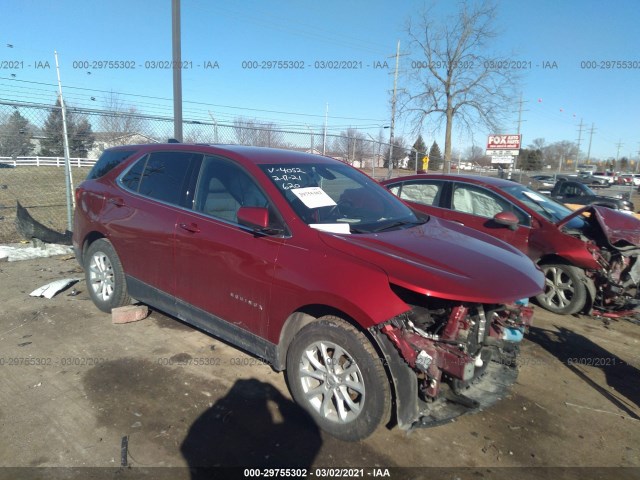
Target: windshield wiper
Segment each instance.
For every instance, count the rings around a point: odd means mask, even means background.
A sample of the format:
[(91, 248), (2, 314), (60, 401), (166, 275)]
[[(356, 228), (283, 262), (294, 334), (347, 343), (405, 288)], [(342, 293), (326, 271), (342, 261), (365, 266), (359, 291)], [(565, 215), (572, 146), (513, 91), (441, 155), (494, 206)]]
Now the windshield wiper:
[(384, 226), (371, 230), (371, 233), (376, 233), (391, 230), (396, 228), (410, 225), (415, 226), (423, 224), (427, 222), (423, 220), (413, 221), (406, 221), (400, 220), (402, 221), (396, 221)]

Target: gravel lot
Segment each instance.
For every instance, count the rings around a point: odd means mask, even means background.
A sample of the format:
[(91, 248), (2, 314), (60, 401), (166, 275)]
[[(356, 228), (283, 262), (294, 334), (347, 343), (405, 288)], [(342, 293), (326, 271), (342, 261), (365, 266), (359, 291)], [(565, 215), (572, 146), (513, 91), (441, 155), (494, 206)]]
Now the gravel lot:
[[(73, 478), (77, 477), (138, 478), (201, 478), (185, 466), (219, 466), (304, 468), (320, 477), (326, 467), (363, 468), (363, 476), (375, 476), (374, 468), (390, 469), (391, 478), (640, 478), (640, 326), (623, 320), (606, 323), (595, 318), (555, 316), (537, 307), (534, 325), (523, 344), (519, 380), (507, 398), (484, 412), (459, 418), (450, 424), (409, 433), (382, 428), (366, 441), (346, 444), (318, 431), (291, 401), (283, 377), (251, 356), (156, 311), (138, 323), (115, 325), (89, 301), (84, 281), (74, 285), (78, 295), (70, 295), (71, 288), (50, 299), (29, 297), (30, 291), (52, 280), (83, 275), (71, 255), (0, 263), (0, 467), (0, 478)], [(600, 467), (585, 470), (573, 467)], [(407, 470), (396, 467), (422, 467)], [(634, 467), (612, 470), (608, 467)]]

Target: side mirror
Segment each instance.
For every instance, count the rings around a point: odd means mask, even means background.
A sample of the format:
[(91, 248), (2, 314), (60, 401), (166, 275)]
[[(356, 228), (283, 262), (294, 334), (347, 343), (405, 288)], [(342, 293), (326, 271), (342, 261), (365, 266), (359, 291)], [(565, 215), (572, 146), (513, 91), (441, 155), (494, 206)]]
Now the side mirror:
[(239, 224), (257, 230), (262, 230), (267, 228), (269, 223), (269, 214), (267, 208), (259, 207), (241, 207), (237, 212), (237, 219)]
[(496, 214), (493, 218), (495, 222), (501, 225), (507, 226), (511, 230), (517, 230), (518, 226), (518, 220), (514, 213), (505, 211)]

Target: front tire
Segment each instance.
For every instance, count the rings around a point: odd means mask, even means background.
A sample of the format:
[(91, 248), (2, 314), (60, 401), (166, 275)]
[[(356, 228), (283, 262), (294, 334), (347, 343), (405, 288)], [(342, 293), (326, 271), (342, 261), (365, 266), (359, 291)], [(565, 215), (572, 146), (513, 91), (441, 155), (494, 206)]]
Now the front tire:
[(117, 254), (111, 243), (105, 239), (98, 239), (90, 245), (84, 255), (84, 265), (86, 284), (91, 298), (97, 308), (106, 313), (110, 313), (112, 309), (130, 304), (131, 300), (128, 294), (123, 267)]
[(587, 299), (587, 290), (582, 280), (581, 272), (577, 267), (564, 264), (548, 264), (540, 266), (545, 276), (545, 285), (544, 292), (535, 298), (542, 307), (554, 313), (564, 315), (570, 315), (578, 312), (584, 309)]
[(338, 317), (325, 316), (301, 329), (296, 335), (287, 353), (287, 381), (294, 400), (311, 415), (318, 426), (337, 438), (348, 441), (357, 441), (370, 435), (389, 415), (391, 398), (389, 383), (381, 360), (364, 334)]

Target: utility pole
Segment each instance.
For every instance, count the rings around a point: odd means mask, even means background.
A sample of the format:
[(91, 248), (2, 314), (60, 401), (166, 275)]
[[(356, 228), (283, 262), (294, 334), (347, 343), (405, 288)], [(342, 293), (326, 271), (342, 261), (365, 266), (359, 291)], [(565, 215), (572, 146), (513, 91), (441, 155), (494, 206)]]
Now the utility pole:
[(322, 154), (325, 155), (326, 153), (326, 145), (327, 129), (328, 109), (328, 102), (326, 103), (325, 114), (324, 130), (323, 137), (323, 149)]
[(581, 118), (579, 126), (579, 134), (577, 142), (576, 166), (576, 170), (579, 163), (581, 139), (583, 127), (583, 122), (582, 118)]
[(523, 120), (522, 119), (523, 105), (524, 103), (528, 103), (523, 101), (522, 93), (521, 93), (519, 102), (518, 120), (517, 129), (517, 133), (520, 134), (521, 132), (521, 124)]
[(399, 63), (400, 47), (400, 42), (398, 39), (397, 46), (394, 79), (393, 95), (392, 100), (392, 110), (390, 128), (390, 144), (389, 148), (388, 171), (387, 178), (391, 178), (393, 174), (393, 154), (394, 132), (396, 109), (397, 84)]
[(65, 162), (65, 173), (67, 213), (68, 230), (73, 231), (72, 216), (72, 211), (75, 206), (75, 200), (72, 191), (72, 175), (70, 163), (70, 156), (68, 134), (66, 116), (66, 109), (63, 97), (57, 51), (54, 52), (59, 91), (59, 98), (60, 102), (63, 128), (63, 139)]
[(174, 138), (180, 142), (183, 142), (183, 128), (182, 105), (182, 81), (181, 74), (182, 70), (181, 51), (181, 31), (180, 8), (180, 0), (172, 0), (172, 45), (173, 89), (174, 111)]
[(589, 144), (587, 156), (586, 160), (587, 164), (590, 160), (590, 154), (592, 142), (593, 134), (595, 130), (594, 125), (594, 123), (593, 122), (590, 131)]
[[(521, 131), (522, 116), (523, 108), (523, 104), (524, 104), (522, 92), (521, 93), (519, 102), (518, 119), (517, 130), (517, 134), (520, 135)], [(520, 152), (518, 150), (518, 154), (515, 158), (511, 170), (515, 170), (518, 164), (519, 156)], [(508, 179), (511, 179), (511, 171), (509, 171)], [(522, 173), (520, 173), (520, 181), (522, 177)], [(460, 164), (460, 161), (457, 163)], [(459, 169), (458, 172), (459, 174)]]
[(625, 145), (621, 142), (621, 138), (617, 144), (616, 143), (617, 148), (616, 161), (616, 167), (619, 157), (619, 153), (621, 146)]

